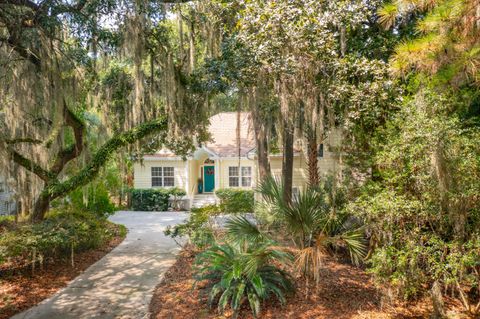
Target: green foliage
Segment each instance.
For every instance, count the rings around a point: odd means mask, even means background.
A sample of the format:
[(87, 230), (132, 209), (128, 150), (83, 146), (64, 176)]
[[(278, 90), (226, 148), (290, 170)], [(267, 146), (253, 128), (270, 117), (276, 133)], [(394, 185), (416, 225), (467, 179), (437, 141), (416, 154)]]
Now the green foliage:
[(164, 231), (165, 235), (173, 238), (188, 237), (189, 242), (198, 248), (202, 249), (211, 245), (214, 241), (213, 231), (209, 223), (210, 217), (219, 214), (218, 206), (214, 205), (209, 205), (199, 208), (192, 208), (188, 219), (185, 223), (172, 226), (167, 226), (167, 229)]
[[(425, 289), (437, 282), (461, 295), (477, 289), (480, 285), (477, 269), (479, 262), (479, 244), (480, 208), (478, 198), (480, 191), (480, 149), (477, 141), (480, 137), (479, 127), (462, 120), (463, 112), (455, 112), (469, 107), (469, 96), (446, 91), (442, 94), (424, 88), (406, 101), (399, 112), (382, 132), (383, 140), (376, 147), (374, 162), (378, 169), (378, 179), (365, 184), (359, 197), (348, 206), (348, 210), (363, 220), (375, 249), (370, 260), (370, 270), (379, 283), (406, 299), (424, 295)], [(477, 298), (472, 296), (461, 301), (468, 310), (468, 303), (476, 303)]]
[[(327, 252), (333, 252), (339, 249), (347, 249), (353, 262), (358, 263), (365, 254), (364, 232), (358, 222), (344, 209), (345, 199), (342, 188), (334, 184), (334, 179), (328, 179), (320, 188), (308, 188), (288, 203), (283, 200), (283, 186), (271, 177), (264, 180), (259, 187), (259, 191), (271, 209), (271, 213), (274, 214), (279, 227), (286, 230), (286, 239), (293, 240), (298, 249), (296, 256), (295, 267), (298, 272), (314, 278), (318, 284), (321, 279), (321, 258)], [(244, 236), (252, 237), (248, 233), (255, 234), (252, 230), (245, 227), (240, 228), (248, 231)]]
[(215, 192), (216, 196), (220, 199), (220, 210), (224, 213), (228, 214), (243, 213), (252, 213), (254, 209), (254, 192), (251, 190), (244, 190), (227, 188), (225, 189), (220, 189)]
[(109, 193), (107, 189), (104, 184), (100, 183), (97, 185), (93, 184), (88, 186), (83, 189), (78, 189), (70, 194), (71, 204), (74, 209), (85, 210), (91, 212), (95, 214), (99, 217), (104, 218), (114, 213), (116, 208), (114, 204), (111, 202)]
[(262, 302), (274, 297), (283, 305), (286, 301), (286, 294), (293, 292), (294, 288), (289, 275), (284, 271), (275, 265), (290, 260), (290, 254), (264, 245), (257, 245), (240, 248), (234, 245), (225, 244), (214, 246), (197, 256), (195, 263), (195, 277), (196, 281), (208, 280), (211, 285), (209, 289), (209, 305), (216, 303), (220, 312), (224, 311), (229, 305), (233, 312), (233, 318), (237, 317), (243, 304), (247, 302), (255, 318), (260, 315)]
[(443, 87), (450, 85), (457, 86), (473, 84), (478, 85), (478, 64), (480, 60), (480, 52), (477, 39), (478, 27), (473, 21), (479, 17), (475, 9), (477, 4), (472, 0), (440, 0), (432, 2), (398, 0), (388, 4), (379, 10), (380, 20), (384, 27), (389, 28), (401, 25), (408, 24), (417, 31), (416, 36), (397, 45), (395, 52), (390, 59), (391, 73), (406, 75), (414, 70), (428, 75), (428, 82), (433, 82)]
[(99, 247), (110, 240), (118, 234), (124, 236), (126, 231), (124, 228), (119, 228), (103, 218), (99, 218), (96, 214), (85, 211), (75, 210), (64, 211), (56, 210), (52, 210), (45, 220), (39, 223), (34, 224), (22, 225), (2, 232), (0, 239), (0, 262), (15, 260), (19, 263), (28, 264), (45, 261), (48, 258), (55, 258), (74, 255), (72, 253)]
[[(128, 100), (134, 87), (133, 82), (133, 78), (127, 64), (113, 60), (110, 64), (108, 68), (102, 71), (99, 75), (99, 82), (108, 94), (105, 98), (111, 103), (111, 107), (107, 110), (111, 113), (108, 115), (112, 118), (118, 118), (118, 126), (122, 125), (125, 121), (126, 108), (130, 105)], [(115, 131), (119, 131), (119, 127), (114, 127)]]
[(161, 188), (159, 189), (135, 189), (131, 190), (132, 200), (132, 209), (136, 211), (167, 211), (169, 203), (170, 193), (169, 189), (165, 188)]
[(170, 196), (171, 194), (170, 199), (172, 200), (172, 204), (171, 205), (174, 210), (178, 210), (181, 208), (179, 204), (179, 199), (186, 195), (186, 191), (183, 189), (175, 187), (176, 188), (172, 188), (169, 190)]
[(0, 217), (0, 233), (4, 228), (7, 229), (14, 226), (15, 220), (15, 216), (11, 215), (3, 215), (1, 216)]
[(172, 207), (177, 210), (178, 202), (179, 198), (185, 196), (186, 192), (182, 189), (178, 188), (157, 188), (155, 189), (134, 189), (130, 190), (132, 197), (132, 209), (136, 211), (164, 211), (168, 210), (169, 206), (169, 199), (172, 199)]
[[(266, 202), (270, 203), (271, 211), (285, 228), (298, 247), (303, 248), (319, 244), (334, 248), (344, 247), (348, 249), (354, 261), (358, 261), (363, 256), (365, 247), (362, 238), (362, 229), (354, 219), (344, 210), (345, 200), (342, 188), (338, 186), (333, 190), (333, 179), (327, 179), (323, 185), (315, 189), (309, 188), (301, 192), (298, 197), (294, 197), (291, 204), (286, 203), (283, 198), (283, 192), (281, 184), (276, 181), (272, 178), (268, 178), (263, 181), (259, 187), (259, 191)], [(317, 242), (320, 234), (322, 238), (322, 243)]]
[(241, 246), (247, 245), (251, 243), (255, 244), (259, 244), (269, 239), (263, 232), (262, 233), (256, 225), (243, 216), (235, 216), (228, 220), (226, 225), (227, 233), (229, 237), (229, 241)]
[(172, 188), (170, 188), (169, 191), (170, 195), (177, 197), (182, 197), (186, 195), (186, 191), (183, 189), (176, 187)]

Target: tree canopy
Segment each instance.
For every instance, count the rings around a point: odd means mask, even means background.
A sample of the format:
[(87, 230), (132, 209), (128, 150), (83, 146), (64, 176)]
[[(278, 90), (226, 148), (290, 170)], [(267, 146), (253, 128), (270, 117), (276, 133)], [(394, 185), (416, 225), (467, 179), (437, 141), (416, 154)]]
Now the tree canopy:
[[(128, 165), (144, 153), (166, 147), (186, 157), (195, 146), (209, 139), (206, 129), (209, 116), (220, 110), (252, 112), (259, 180), (271, 182), (270, 154), (282, 153), (282, 185), (275, 186), (277, 203), (287, 212), (313, 208), (342, 218), (342, 226), (359, 223), (370, 248), (365, 260), (376, 281), (391, 295), (407, 299), (431, 295), (437, 316), (443, 316), (441, 296), (450, 290), (470, 314), (479, 314), (480, 214), (480, 102), (479, 98), (480, 6), (477, 0), (373, 0), (275, 0), (122, 1), (98, 0), (54, 1), (6, 0), (0, 3), (0, 171), (8, 176), (19, 195), (23, 210), (37, 221), (42, 219), (53, 202), (92, 182), (111, 161), (117, 159), (121, 176), (128, 176)], [(294, 147), (298, 145), (306, 155), (309, 184), (304, 206), (292, 196)], [(319, 146), (325, 144), (339, 163), (328, 180), (318, 170)], [(315, 228), (301, 248), (314, 248), (325, 233)], [(339, 147), (329, 147), (331, 132), (339, 131), (342, 138)], [(316, 192), (325, 192), (321, 198), (330, 205), (318, 205)], [(342, 206), (333, 203), (341, 196)], [(328, 182), (328, 192), (321, 186)]]

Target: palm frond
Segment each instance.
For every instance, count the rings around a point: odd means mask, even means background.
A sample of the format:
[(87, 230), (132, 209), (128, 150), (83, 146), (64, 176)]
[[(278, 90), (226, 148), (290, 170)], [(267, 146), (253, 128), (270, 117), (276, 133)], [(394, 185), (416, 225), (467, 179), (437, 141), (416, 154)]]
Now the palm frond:
[(324, 246), (320, 244), (302, 249), (297, 252), (295, 260), (294, 267), (298, 273), (301, 273), (308, 276), (312, 276), (317, 284), (320, 282), (321, 275), (320, 271), (323, 264), (323, 258), (326, 254), (326, 250)]
[(228, 220), (226, 224), (226, 228), (229, 240), (233, 243), (242, 246), (248, 243), (252, 244), (257, 245), (266, 240), (267, 240), (267, 236), (260, 231), (258, 227), (244, 216), (236, 216)]
[(263, 179), (259, 186), (258, 186), (256, 191), (260, 194), (265, 201), (273, 204), (283, 206), (283, 183), (272, 176), (270, 176), (264, 179)]
[(366, 245), (363, 228), (346, 231), (335, 236), (331, 238), (331, 243), (339, 247), (345, 247), (349, 251), (350, 257), (353, 262), (358, 265), (361, 259), (365, 256), (366, 252)]
[(259, 315), (262, 302), (274, 295), (281, 303), (285, 303), (285, 294), (294, 290), (290, 275), (273, 265), (290, 256), (288, 252), (282, 251), (266, 245), (241, 247), (226, 244), (214, 246), (199, 255), (196, 260), (195, 277), (197, 281), (208, 279), (212, 284), (209, 294), (209, 303), (211, 307), (216, 301), (218, 309), (222, 313), (229, 304), (233, 312), (233, 318), (237, 317), (243, 303), (247, 301), (255, 317)]

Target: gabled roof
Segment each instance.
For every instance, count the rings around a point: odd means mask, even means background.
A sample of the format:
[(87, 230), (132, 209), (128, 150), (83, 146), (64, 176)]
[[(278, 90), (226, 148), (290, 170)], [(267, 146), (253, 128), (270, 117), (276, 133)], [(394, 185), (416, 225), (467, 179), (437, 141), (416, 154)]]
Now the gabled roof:
[[(255, 142), (252, 121), (250, 113), (246, 112), (242, 112), (239, 114), (236, 112), (224, 112), (213, 116), (210, 119), (209, 131), (212, 137), (212, 141), (207, 142), (205, 146), (220, 157), (233, 157), (240, 156), (245, 157), (255, 146)], [(237, 125), (239, 119), (240, 138), (238, 142), (237, 138)]]
[[(240, 152), (240, 157), (246, 157), (249, 152), (255, 148), (255, 141), (251, 116), (249, 112), (242, 112), (239, 114), (236, 112), (224, 112), (212, 116), (209, 120), (210, 124), (208, 129), (211, 136), (211, 140), (205, 143), (204, 148), (213, 153), (219, 157), (238, 157)], [(154, 154), (145, 156), (145, 158), (176, 158), (176, 156), (171, 150), (163, 149)], [(237, 129), (238, 115), (240, 115), (239, 124), (240, 132), (240, 139), (238, 144), (237, 137)]]

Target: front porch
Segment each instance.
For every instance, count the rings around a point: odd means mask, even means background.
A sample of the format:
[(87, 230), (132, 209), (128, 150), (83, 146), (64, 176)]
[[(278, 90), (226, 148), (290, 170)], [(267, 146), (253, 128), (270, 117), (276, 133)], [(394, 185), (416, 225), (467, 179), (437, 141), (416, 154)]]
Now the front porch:
[(187, 194), (193, 201), (197, 195), (212, 195), (212, 197), (208, 199), (213, 200), (213, 199), (215, 190), (219, 188), (220, 182), (220, 176), (219, 159), (217, 155), (205, 148), (198, 148), (187, 162)]

